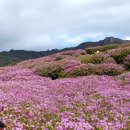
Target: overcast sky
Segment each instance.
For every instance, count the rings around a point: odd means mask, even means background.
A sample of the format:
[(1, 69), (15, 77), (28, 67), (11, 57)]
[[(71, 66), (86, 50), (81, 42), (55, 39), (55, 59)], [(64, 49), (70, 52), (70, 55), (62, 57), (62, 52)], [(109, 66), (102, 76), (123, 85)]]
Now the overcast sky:
[(0, 0), (0, 51), (13, 49), (40, 50), (45, 50), (55, 48), (62, 48), (71, 46), (75, 46), (82, 42), (87, 41), (96, 41), (104, 38), (108, 36), (113, 36), (125, 39), (130, 39), (130, 0)]

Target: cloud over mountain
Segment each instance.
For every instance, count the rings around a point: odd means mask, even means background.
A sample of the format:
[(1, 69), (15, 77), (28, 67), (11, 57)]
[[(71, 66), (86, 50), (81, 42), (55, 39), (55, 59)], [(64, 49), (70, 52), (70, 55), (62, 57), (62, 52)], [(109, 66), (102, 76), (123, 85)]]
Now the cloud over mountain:
[(81, 0), (39, 0), (1, 0), (0, 3), (0, 51), (5, 50), (15, 49), (38, 50), (43, 50), (55, 48), (61, 48), (79, 44), (81, 42), (91, 40), (98, 40), (103, 38), (107, 36), (113, 36), (120, 37), (126, 39), (130, 38), (130, 30), (129, 26), (130, 20), (130, 1), (128, 0), (123, 1), (123, 0)]

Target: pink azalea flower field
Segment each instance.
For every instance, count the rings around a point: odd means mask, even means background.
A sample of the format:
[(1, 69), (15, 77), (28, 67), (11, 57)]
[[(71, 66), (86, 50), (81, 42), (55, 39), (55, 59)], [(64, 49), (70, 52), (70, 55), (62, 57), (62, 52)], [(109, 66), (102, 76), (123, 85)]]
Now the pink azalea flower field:
[[(106, 55), (103, 51), (102, 53), (89, 55), (83, 50), (61, 52), (57, 54), (42, 58), (31, 60), (26, 61), (16, 64), (18, 65), (0, 68), (0, 121), (6, 124), (5, 130), (130, 130), (130, 72), (126, 69), (129, 67), (130, 59), (130, 55), (125, 55), (130, 53), (129, 48), (130, 47), (109, 50)], [(56, 76), (56, 80), (52, 80), (52, 76)]]
[(99, 76), (93, 75), (81, 77), (73, 78), (68, 78), (53, 80), (49, 78), (41, 77), (35, 74), (29, 69), (22, 69), (16, 66), (12, 67), (5, 67), (0, 70), (0, 117), (3, 122), (7, 125), (7, 130), (128, 130), (130, 127), (129, 117), (130, 111), (130, 73), (127, 73), (120, 76), (111, 77), (109, 76)]

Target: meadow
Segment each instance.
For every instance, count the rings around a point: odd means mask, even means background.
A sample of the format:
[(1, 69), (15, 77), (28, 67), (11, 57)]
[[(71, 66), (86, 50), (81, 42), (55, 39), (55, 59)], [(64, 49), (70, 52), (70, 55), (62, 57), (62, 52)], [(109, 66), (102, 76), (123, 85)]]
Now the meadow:
[(113, 44), (114, 45), (109, 45), (90, 48), (86, 48), (86, 50), (73, 50), (62, 52), (49, 56), (37, 59), (30, 60), (24, 61), (13, 66), (1, 67), (0, 70), (0, 120), (6, 124), (6, 130), (129, 130), (130, 128), (130, 59), (130, 44), (123, 44), (119, 45)]

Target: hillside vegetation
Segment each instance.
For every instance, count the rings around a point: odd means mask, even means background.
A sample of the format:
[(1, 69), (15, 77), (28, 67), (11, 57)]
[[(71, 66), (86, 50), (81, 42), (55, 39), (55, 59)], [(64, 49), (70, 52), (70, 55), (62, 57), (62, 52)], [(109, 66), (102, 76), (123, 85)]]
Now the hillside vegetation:
[(35, 73), (41, 76), (46, 77), (50, 77), (55, 79), (60, 78), (74, 77), (90, 75), (107, 75), (112, 76), (119, 75), (125, 72), (130, 69), (129, 65), (130, 49), (130, 44), (121, 45), (111, 44), (113, 45), (108, 45), (95, 47), (91, 48), (87, 48), (84, 50), (74, 50), (64, 51), (47, 57), (31, 60), (27, 60), (29, 61), (22, 62), (17, 65), (18, 66), (22, 68), (28, 68), (32, 70)]
[[(13, 50), (13, 49), (8, 52), (6, 51), (0, 52), (0, 67), (6, 66), (9, 65), (15, 65), (17, 63), (25, 60), (34, 59), (47, 56), (57, 53), (64, 51), (74, 50), (83, 49), (90, 47), (100, 46), (107, 45), (115, 44), (115, 43), (119, 45), (121, 44), (125, 44), (129, 42), (130, 42), (130, 41), (124, 40), (117, 38), (112, 37), (108, 37), (103, 40), (98, 41), (94, 42), (86, 42), (82, 43), (75, 47), (66, 48), (62, 49), (54, 49), (45, 51), (36, 52), (38, 51), (33, 51), (17, 50)], [(44, 50), (44, 48), (42, 49)]]
[(122, 44), (120, 45), (114, 44), (112, 45), (108, 45), (95, 47), (91, 48), (87, 48), (84, 50), (70, 50), (61, 52), (45, 57), (24, 61), (15, 65), (11, 66), (5, 67), (0, 68), (0, 117), (7, 126), (6, 130), (129, 130), (130, 128), (129, 116), (130, 112), (130, 66), (130, 44)]

